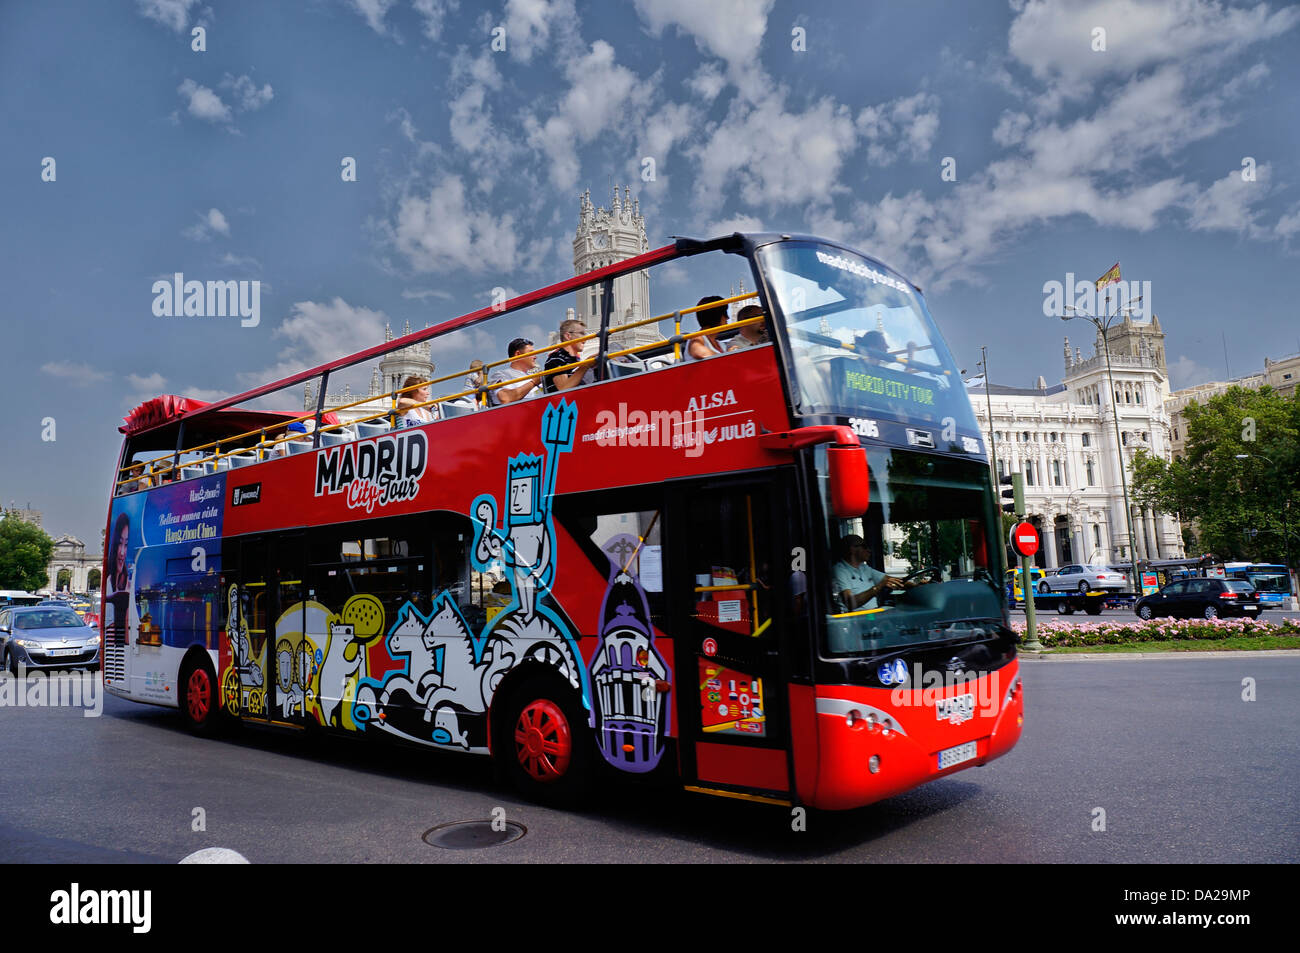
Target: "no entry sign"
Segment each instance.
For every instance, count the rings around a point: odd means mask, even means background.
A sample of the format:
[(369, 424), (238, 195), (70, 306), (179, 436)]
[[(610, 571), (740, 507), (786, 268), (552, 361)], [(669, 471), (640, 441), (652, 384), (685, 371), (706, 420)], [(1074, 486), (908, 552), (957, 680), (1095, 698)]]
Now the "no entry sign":
[(1023, 556), (1033, 556), (1038, 551), (1040, 543), (1038, 532), (1034, 526), (1027, 522), (1021, 522), (1012, 526), (1009, 536), (1010, 544), (1015, 552)]

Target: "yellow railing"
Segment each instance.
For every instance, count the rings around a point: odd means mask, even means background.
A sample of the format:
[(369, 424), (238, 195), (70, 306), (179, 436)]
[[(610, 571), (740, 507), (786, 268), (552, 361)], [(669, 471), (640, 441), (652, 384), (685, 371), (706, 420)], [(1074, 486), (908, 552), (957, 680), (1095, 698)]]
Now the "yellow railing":
[[(488, 363), (474, 361), (477, 365), (386, 393), (392, 400), (391, 409), (350, 420), (315, 428), (317, 433), (344, 431), (356, 424), (385, 419), (394, 427), (398, 418), (413, 409), (432, 407), (473, 395), (476, 407), (483, 410), (485, 396), (496, 390), (594, 365), (598, 356), (580, 359), (556, 368), (544, 369), (496, 382), (487, 381), (491, 371), (519, 360), (547, 354), (561, 347), (585, 343), (599, 338), (599, 332), (593, 332), (559, 345), (548, 345)], [(174, 464), (177, 453), (170, 452), (146, 461), (135, 461), (122, 468), (115, 484), (115, 494), (147, 488), (139, 485), (142, 480), (155, 486), (174, 470), (214, 464), (224, 458), (254, 452), (257, 462), (267, 459), (280, 444), (311, 438), (311, 434), (287, 433), (290, 424), (317, 420), (315, 411), (274, 424), (180, 450), (186, 455), (212, 450), (212, 454)], [(757, 291), (742, 294), (616, 326), (608, 330), (611, 335), (668, 320), (673, 320), (673, 337), (605, 353), (608, 360), (657, 349), (672, 343), (674, 364), (681, 361), (682, 344), (704, 336), (763, 323), (767, 317), (761, 316), (683, 334), (680, 327), (684, 316), (757, 298)], [(410, 405), (398, 413), (400, 395), (473, 374), (482, 374), (482, 383), (478, 386)], [(349, 403), (329, 408), (334, 413), (374, 402), (375, 396), (369, 395)], [(256, 436), (261, 438), (254, 444), (223, 451), (222, 446), (240, 443)], [(278, 432), (285, 431), (281, 436), (267, 437), (267, 430)], [(130, 490), (124, 490), (127, 484), (137, 484)]]

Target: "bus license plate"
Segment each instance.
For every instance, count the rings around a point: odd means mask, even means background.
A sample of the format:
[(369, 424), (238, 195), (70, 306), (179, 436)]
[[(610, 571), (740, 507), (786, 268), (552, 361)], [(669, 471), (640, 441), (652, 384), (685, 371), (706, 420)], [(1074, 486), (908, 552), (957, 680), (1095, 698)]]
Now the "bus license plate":
[(82, 650), (79, 648), (62, 648), (58, 649), (52, 649), (47, 652), (50, 656), (68, 656), (80, 654)]
[(942, 770), (976, 758), (977, 743), (973, 741), (938, 752), (938, 769)]

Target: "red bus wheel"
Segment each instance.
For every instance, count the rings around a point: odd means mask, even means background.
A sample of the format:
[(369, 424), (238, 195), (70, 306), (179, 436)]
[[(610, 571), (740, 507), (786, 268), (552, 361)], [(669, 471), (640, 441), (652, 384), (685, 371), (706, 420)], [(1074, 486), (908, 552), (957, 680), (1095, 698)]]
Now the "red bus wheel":
[(514, 729), (515, 753), (521, 767), (533, 780), (545, 784), (552, 783), (562, 778), (568, 770), (572, 755), (573, 741), (568, 721), (560, 708), (549, 700), (539, 699), (528, 703), (520, 714)]
[(590, 780), (593, 746), (585, 715), (566, 684), (561, 688), (559, 677), (531, 680), (512, 693), (496, 723), (497, 735), (493, 752), (513, 785), (529, 798), (548, 803), (572, 803), (585, 794)]
[(188, 728), (196, 734), (209, 734), (215, 731), (220, 715), (216, 679), (210, 662), (206, 656), (195, 653), (183, 664), (180, 675), (179, 698), (181, 715)]

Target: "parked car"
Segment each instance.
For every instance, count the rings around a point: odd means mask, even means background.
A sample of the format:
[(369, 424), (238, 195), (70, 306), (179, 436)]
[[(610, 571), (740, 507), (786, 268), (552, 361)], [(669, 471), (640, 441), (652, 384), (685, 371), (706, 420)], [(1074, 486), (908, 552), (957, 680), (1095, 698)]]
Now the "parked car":
[(1172, 582), (1157, 592), (1139, 599), (1135, 605), (1135, 612), (1142, 620), (1159, 616), (1215, 618), (1221, 616), (1244, 616), (1254, 619), (1260, 616), (1261, 606), (1255, 589), (1243, 580), (1211, 578), (1193, 578)]
[(1103, 566), (1070, 565), (1061, 568), (1054, 573), (1048, 573), (1037, 585), (1037, 591), (1044, 593), (1055, 591), (1075, 591), (1083, 593), (1091, 591), (1120, 591), (1126, 588), (1126, 576)]
[(0, 657), (10, 672), (17, 674), (20, 663), (30, 669), (81, 668), (98, 669), (100, 660), (100, 636), (76, 612), (65, 606), (37, 606), (0, 608)]

